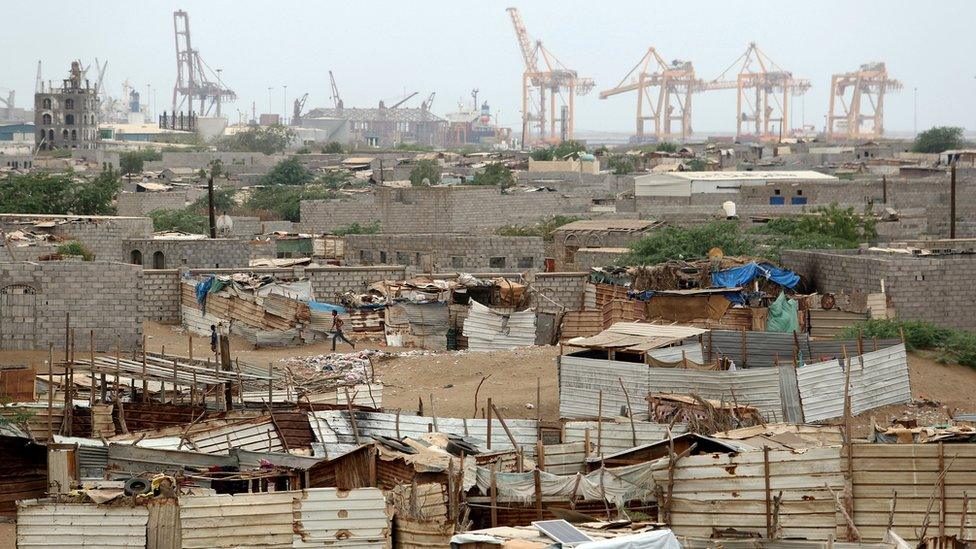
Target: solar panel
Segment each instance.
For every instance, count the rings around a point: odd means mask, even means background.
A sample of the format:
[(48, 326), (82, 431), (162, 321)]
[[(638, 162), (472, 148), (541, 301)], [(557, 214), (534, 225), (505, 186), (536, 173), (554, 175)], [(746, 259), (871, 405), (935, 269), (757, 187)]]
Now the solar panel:
[(594, 540), (582, 532), (565, 520), (558, 520), (538, 521), (530, 523), (537, 529), (547, 536), (565, 547), (570, 547)]

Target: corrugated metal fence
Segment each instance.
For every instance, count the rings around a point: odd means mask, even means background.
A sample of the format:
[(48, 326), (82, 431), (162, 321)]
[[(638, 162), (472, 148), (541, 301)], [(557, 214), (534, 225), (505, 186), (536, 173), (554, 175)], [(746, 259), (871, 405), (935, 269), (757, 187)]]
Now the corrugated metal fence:
[[(906, 351), (903, 343), (894, 346), (850, 358), (850, 390), (852, 413), (857, 414), (876, 407), (910, 401), (911, 395)], [(810, 422), (844, 416), (845, 374), (845, 362), (841, 359), (803, 366), (796, 371), (798, 385), (805, 420)]]

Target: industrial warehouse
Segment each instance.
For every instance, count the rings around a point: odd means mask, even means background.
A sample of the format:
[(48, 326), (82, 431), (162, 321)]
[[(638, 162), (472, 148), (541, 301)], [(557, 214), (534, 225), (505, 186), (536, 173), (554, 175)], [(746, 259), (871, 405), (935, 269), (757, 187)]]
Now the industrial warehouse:
[[(695, 0), (683, 19), (620, 0), (599, 11), (581, 3), (439, 5), (422, 3), (272, 5), (262, 1), (144, 5), (138, 17), (111, 0), (74, 19), (57, 0), (42, 17), (51, 36), (85, 25), (90, 36), (82, 41), (46, 41), (11, 24), (12, 40), (24, 43), (0, 74), (0, 548), (134, 547), (147, 549), (279, 547), (681, 549), (943, 549), (972, 547), (976, 531), (976, 285), (976, 148), (971, 130), (957, 125), (973, 116), (958, 83), (931, 71), (933, 62), (964, 65), (963, 24), (976, 10), (955, 0), (937, 2), (954, 16), (934, 29), (915, 5), (787, 6), (750, 13), (718, 2)], [(35, 6), (9, 6), (11, 21), (42, 18)]]

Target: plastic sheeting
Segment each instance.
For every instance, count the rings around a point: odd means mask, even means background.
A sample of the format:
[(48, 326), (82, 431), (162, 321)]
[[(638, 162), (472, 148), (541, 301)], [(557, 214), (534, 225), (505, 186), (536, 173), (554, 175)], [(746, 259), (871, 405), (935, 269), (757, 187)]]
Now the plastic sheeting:
[(681, 549), (681, 545), (671, 530), (665, 529), (595, 541), (584, 543), (574, 546), (578, 549)]
[[(622, 508), (625, 502), (634, 499), (653, 500), (654, 485), (651, 479), (651, 471), (667, 468), (668, 458), (661, 459), (623, 467), (599, 469), (586, 474), (562, 475), (540, 472), (541, 491), (543, 497), (556, 496), (571, 499), (580, 497), (588, 501), (598, 501), (603, 499)], [(515, 501), (526, 503), (533, 501), (535, 497), (535, 485), (534, 472), (516, 473), (497, 472), (495, 477), (499, 500), (504, 501)], [(488, 494), (491, 483), (491, 470), (480, 466), (477, 470), (476, 485), (483, 494)]]
[(787, 298), (784, 292), (780, 292), (779, 297), (768, 307), (768, 315), (766, 325), (766, 331), (771, 332), (791, 333), (800, 331), (798, 319), (798, 301)]
[(794, 272), (776, 267), (768, 263), (761, 263), (752, 262), (745, 265), (712, 273), (712, 284), (716, 287), (731, 288), (744, 286), (760, 276), (787, 288), (794, 288), (801, 278)]

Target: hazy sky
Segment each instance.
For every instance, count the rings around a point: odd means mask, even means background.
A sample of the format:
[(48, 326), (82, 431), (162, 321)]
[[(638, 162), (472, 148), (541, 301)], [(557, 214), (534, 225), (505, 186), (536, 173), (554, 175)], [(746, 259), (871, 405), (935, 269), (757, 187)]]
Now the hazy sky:
[[(37, 59), (43, 60), (43, 78), (60, 81), (73, 58), (109, 60), (105, 89), (117, 97), (126, 78), (143, 92), (151, 83), (158, 111), (170, 109), (175, 72), (172, 11), (188, 10), (194, 44), (210, 67), (223, 69), (223, 80), (239, 94), (239, 100), (224, 110), (236, 122), (238, 109), (250, 113), (253, 100), (259, 113), (269, 111), (268, 87), (272, 85), (272, 111), (284, 112), (283, 90), (287, 84), (287, 114), (296, 95), (309, 92), (308, 107), (331, 106), (328, 70), (334, 70), (345, 106), (373, 106), (382, 98), (389, 104), (411, 91), (421, 92), (407, 105), (418, 106), (422, 97), (435, 90), (434, 113), (455, 110), (459, 100), (470, 104), (470, 89), (480, 88), (479, 100), (487, 100), (503, 124), (519, 127), (521, 57), (505, 7), (519, 6), (530, 34), (581, 75), (596, 78), (596, 89), (577, 101), (577, 130), (633, 132), (635, 97), (629, 94), (599, 101), (597, 91), (614, 86), (652, 44), (667, 59), (693, 60), (699, 78), (715, 78), (754, 41), (780, 66), (812, 81), (813, 88), (795, 104), (794, 120), (823, 127), (831, 73), (852, 70), (867, 61), (886, 61), (890, 74), (904, 83), (903, 91), (887, 96), (886, 125), (891, 132), (913, 131), (913, 87), (918, 89), (918, 128), (947, 124), (976, 128), (976, 64), (972, 59), (976, 1), (846, 1), (778, 2), (724, 0), (675, 2), (645, 1), (405, 1), (168, 1), (144, 0), (77, 2), (3, 0), (4, 31), (0, 37), (0, 88), (16, 89), (18, 106), (31, 106)], [(725, 91), (696, 95), (693, 122), (696, 132), (734, 130), (735, 92)]]

